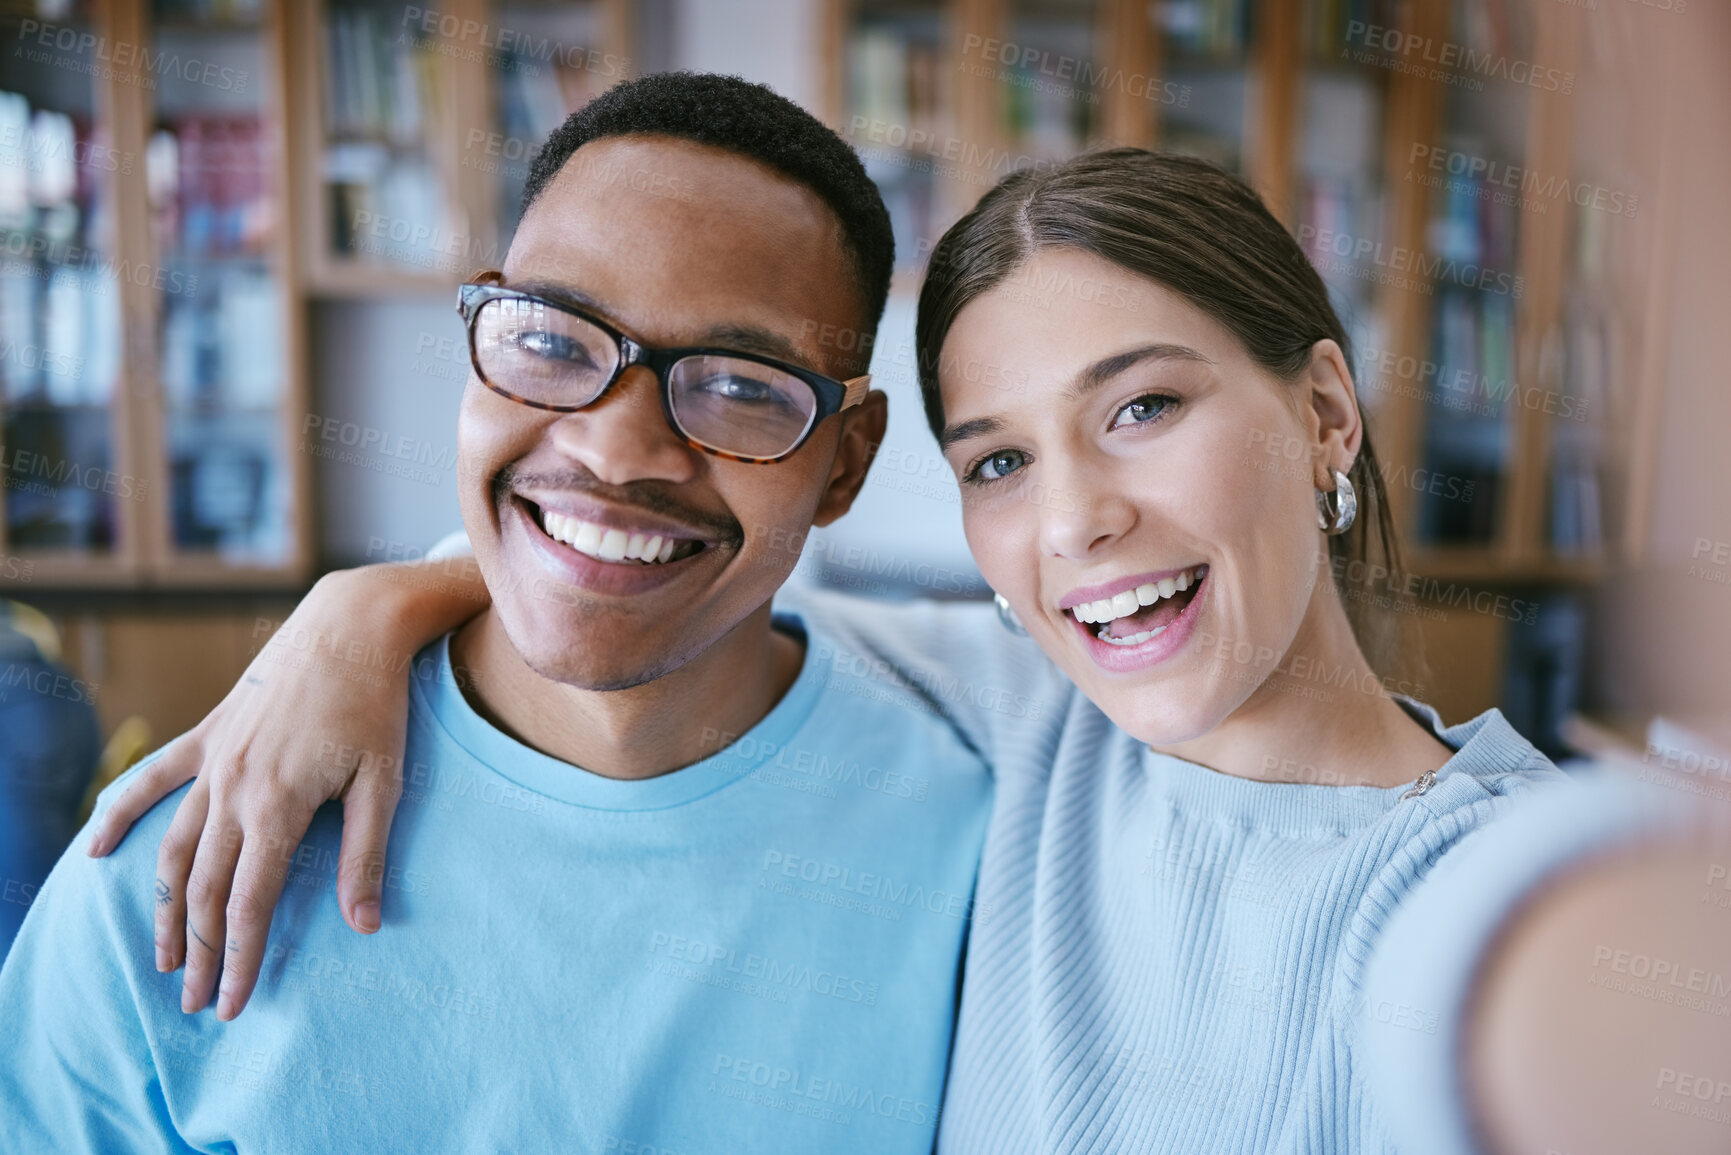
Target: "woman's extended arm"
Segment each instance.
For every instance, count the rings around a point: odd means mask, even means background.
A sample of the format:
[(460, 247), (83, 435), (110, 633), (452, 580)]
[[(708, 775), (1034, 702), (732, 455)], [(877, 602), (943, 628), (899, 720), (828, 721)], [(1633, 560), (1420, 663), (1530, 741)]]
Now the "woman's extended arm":
[[(320, 805), (339, 798), (345, 807), (336, 895), (351, 927), (368, 934), (379, 928), (384, 852), (400, 792), (408, 703), (409, 660), (420, 648), (479, 612), (489, 597), (471, 557), (380, 565), (330, 573), (319, 581), (250, 664), (240, 682), (197, 727), (168, 744), (102, 816), (88, 850), (95, 857), (112, 851), (138, 817), (194, 776), (157, 856), (155, 942), (157, 969), (168, 972), (185, 963), (182, 1004), (189, 1013), (207, 1005), (219, 968), (222, 975), (217, 1014), (224, 1021), (238, 1014), (254, 989), (273, 913), (296, 848)], [(193, 948), (187, 950), (187, 926), (193, 929)]]

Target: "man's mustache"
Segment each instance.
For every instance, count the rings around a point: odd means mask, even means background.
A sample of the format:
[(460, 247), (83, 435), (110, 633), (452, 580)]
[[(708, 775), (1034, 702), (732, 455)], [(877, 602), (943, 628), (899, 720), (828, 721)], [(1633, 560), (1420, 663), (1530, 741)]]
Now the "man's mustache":
[(650, 481), (634, 481), (616, 486), (603, 483), (588, 470), (572, 469), (550, 472), (530, 472), (507, 465), (495, 475), (490, 488), (495, 505), (501, 504), (519, 488), (584, 494), (623, 508), (633, 508), (687, 525), (710, 539), (737, 546), (744, 542), (743, 526), (734, 518), (697, 509), (671, 495), (661, 483)]

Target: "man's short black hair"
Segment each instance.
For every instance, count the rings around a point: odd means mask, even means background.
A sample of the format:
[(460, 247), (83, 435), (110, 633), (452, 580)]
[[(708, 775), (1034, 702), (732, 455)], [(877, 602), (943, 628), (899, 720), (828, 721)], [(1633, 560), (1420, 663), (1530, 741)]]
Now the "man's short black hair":
[(767, 87), (735, 76), (681, 71), (653, 74), (618, 84), (569, 116), (542, 146), (531, 164), (522, 204), (525, 213), (579, 147), (600, 138), (642, 134), (661, 135), (713, 146), (756, 160), (812, 189), (838, 217), (854, 264), (868, 325), (874, 330), (885, 308), (894, 261), (894, 243), (889, 217), (879, 193), (854, 151), (843, 139), (804, 109)]

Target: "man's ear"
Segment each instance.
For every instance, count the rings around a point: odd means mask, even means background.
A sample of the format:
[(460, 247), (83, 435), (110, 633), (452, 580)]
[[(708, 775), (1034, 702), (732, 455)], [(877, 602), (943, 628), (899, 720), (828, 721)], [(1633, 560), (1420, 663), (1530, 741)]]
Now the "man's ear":
[(828, 526), (847, 512), (863, 487), (869, 469), (887, 429), (888, 404), (886, 393), (872, 389), (859, 404), (840, 413), (841, 432), (833, 464), (813, 519), (814, 526)]
[(1303, 415), (1309, 423), (1312, 445), (1313, 481), (1317, 488), (1327, 491), (1333, 490), (1332, 470), (1348, 473), (1359, 452), (1363, 437), (1363, 426), (1349, 368), (1340, 346), (1331, 339), (1323, 339), (1312, 347), (1311, 358), (1303, 383), (1308, 387), (1307, 408)]

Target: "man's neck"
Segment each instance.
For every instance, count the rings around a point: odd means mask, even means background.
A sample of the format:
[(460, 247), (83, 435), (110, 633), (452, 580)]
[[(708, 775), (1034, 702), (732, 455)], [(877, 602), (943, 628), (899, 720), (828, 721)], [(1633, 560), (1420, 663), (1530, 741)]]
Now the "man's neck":
[(805, 651), (801, 642), (772, 628), (770, 607), (766, 604), (706, 651), (666, 675), (625, 690), (595, 691), (580, 689), (543, 676), (525, 663), (492, 609), (478, 616), (451, 639), (452, 662), (469, 701), (488, 721), (517, 740), (551, 756), (606, 777), (631, 780), (649, 779), (714, 755), (722, 744), (717, 735), (743, 733), (765, 716), (796, 681)]

